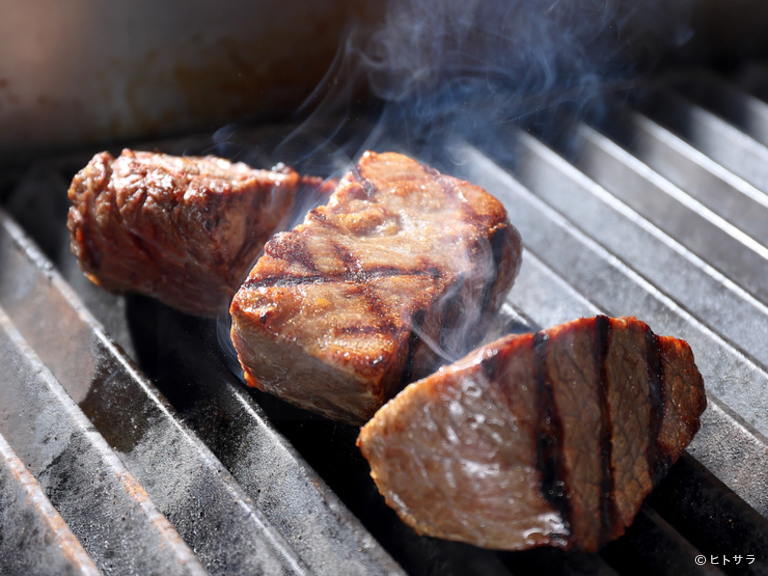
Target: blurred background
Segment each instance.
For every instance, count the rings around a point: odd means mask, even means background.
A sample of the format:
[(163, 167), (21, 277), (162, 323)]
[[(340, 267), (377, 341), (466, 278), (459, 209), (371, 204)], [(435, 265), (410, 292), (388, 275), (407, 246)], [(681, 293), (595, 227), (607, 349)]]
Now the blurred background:
[[(382, 2), (378, 0), (309, 2), (297, 0), (233, 0), (226, 2), (137, 0), (128, 2), (32, 0), (24, 3), (0, 0), (0, 164), (12, 164), (44, 151), (216, 129), (229, 122), (278, 120), (295, 111), (320, 83), (352, 33), (358, 38), (371, 38), (396, 19), (398, 10), (407, 17), (418, 13), (415, 2)], [(764, 54), (768, 45), (768, 4), (759, 0), (685, 0), (680, 2), (577, 0), (529, 3), (540, 15), (556, 14), (565, 5), (577, 6), (589, 20), (605, 13), (622, 14), (617, 33), (622, 58), (642, 67), (702, 63), (726, 66), (744, 57)], [(518, 33), (513, 24), (504, 32), (512, 36)], [(464, 2), (470, 8), (488, 3)], [(610, 19), (603, 24), (610, 33)]]

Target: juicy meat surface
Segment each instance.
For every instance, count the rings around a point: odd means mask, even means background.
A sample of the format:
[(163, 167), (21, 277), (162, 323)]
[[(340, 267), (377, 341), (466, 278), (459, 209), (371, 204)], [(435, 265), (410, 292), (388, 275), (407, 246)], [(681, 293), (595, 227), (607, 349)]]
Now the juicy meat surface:
[(297, 173), (285, 167), (275, 171), (257, 170), (216, 157), (180, 157), (156, 153), (125, 150), (116, 158), (106, 152), (99, 153), (74, 178), (68, 193), (71, 203), (68, 218), (72, 249), (88, 279), (107, 290), (117, 292), (131, 291), (158, 298), (167, 305), (188, 313), (213, 316), (226, 307), (268, 239), (289, 211), (302, 180)]
[(444, 175), (401, 154), (367, 152), (343, 179), (327, 205), (311, 210), (304, 222), (289, 232), (279, 233), (268, 242), (262, 255), (231, 305), (232, 339), (249, 383), (297, 405), (351, 424), (362, 424), (407, 383), (432, 371), (438, 362), (437, 348), (462, 354), (482, 336), (483, 321), (498, 310), (519, 269), (521, 258), (520, 234), (509, 223), (502, 204), (478, 186)]
[(699, 428), (699, 418), (706, 405), (704, 387), (689, 346), (682, 340), (654, 335), (647, 325), (633, 318), (610, 319), (602, 316), (574, 321), (536, 334), (506, 336), (409, 386), (383, 407), (361, 431), (357, 444), (372, 467), (371, 474), (381, 492), (404, 521), (420, 533), (491, 548), (517, 550), (543, 545), (592, 551), (624, 533), (654, 485), (682, 453)]

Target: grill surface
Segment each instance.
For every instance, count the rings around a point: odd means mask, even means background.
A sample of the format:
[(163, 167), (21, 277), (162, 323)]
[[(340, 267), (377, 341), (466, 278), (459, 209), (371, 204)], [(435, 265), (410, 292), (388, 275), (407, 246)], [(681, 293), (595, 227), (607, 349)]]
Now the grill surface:
[[(505, 554), (416, 535), (385, 506), (368, 475), (368, 467), (353, 444), (358, 430), (297, 410), (269, 396), (245, 388), (227, 366), (232, 362), (219, 344), (217, 323), (181, 315), (147, 298), (104, 294), (84, 279), (68, 249), (65, 192), (72, 175), (88, 161), (90, 154), (61, 157), (36, 164), (7, 196), (0, 223), (0, 574), (411, 574), (415, 575), (606, 574), (768, 574), (768, 231), (768, 105), (763, 100), (768, 71), (755, 64), (742, 77), (725, 78), (704, 72), (662, 81), (640, 100), (610, 107), (598, 121), (570, 124), (554, 138), (525, 126), (506, 129), (504, 149), (484, 150), (471, 142), (453, 143), (450, 157), (462, 161), (437, 167), (484, 187), (504, 202), (525, 243), (524, 263), (495, 331), (527, 331), (598, 313), (638, 316), (658, 332), (688, 339), (710, 394), (699, 436), (646, 503), (628, 533), (596, 555), (569, 554), (547, 549)], [(146, 145), (171, 153), (200, 153), (210, 147), (209, 137)], [(275, 136), (267, 128), (240, 134), (241, 143), (215, 152), (239, 154)]]

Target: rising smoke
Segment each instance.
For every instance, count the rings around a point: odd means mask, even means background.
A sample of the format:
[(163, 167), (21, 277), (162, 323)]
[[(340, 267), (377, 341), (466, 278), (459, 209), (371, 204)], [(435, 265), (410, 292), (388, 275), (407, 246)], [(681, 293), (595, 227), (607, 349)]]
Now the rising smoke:
[[(504, 125), (523, 123), (540, 134), (557, 131), (564, 120), (599, 114), (606, 97), (639, 84), (666, 52), (683, 44), (692, 37), (689, 22), (694, 0), (452, 0), (390, 0), (383, 21), (376, 25), (352, 24), (341, 44), (335, 61), (320, 85), (297, 114), (303, 119), (298, 128), (265, 153), (305, 173), (341, 176), (364, 149), (400, 151), (441, 168), (462, 161), (451, 153), (453, 141), (469, 141), (503, 159), (506, 147)], [(446, 342), (433, 342), (424, 334), (418, 334), (438, 357), (450, 362), (466, 352), (464, 336), (483, 314), (480, 309), (464, 314), (464, 320)], [(376, 98), (374, 122), (369, 108), (361, 112), (355, 103), (362, 91)], [(228, 341), (228, 322), (222, 323), (222, 341)], [(226, 144), (226, 132), (222, 132), (220, 146)]]
[(380, 118), (361, 147), (374, 149), (386, 142), (430, 163), (440, 153), (441, 145), (458, 136), (491, 147), (504, 123), (529, 121), (546, 130), (555, 110), (577, 116), (599, 109), (606, 95), (628, 88), (649, 73), (662, 56), (692, 38), (689, 22), (694, 0), (505, 0), (390, 0), (384, 20), (379, 26), (351, 26), (333, 67), (304, 108), (313, 110), (294, 138), (318, 133), (353, 154), (359, 152), (336, 138), (349, 117), (356, 87), (363, 83), (381, 103)]

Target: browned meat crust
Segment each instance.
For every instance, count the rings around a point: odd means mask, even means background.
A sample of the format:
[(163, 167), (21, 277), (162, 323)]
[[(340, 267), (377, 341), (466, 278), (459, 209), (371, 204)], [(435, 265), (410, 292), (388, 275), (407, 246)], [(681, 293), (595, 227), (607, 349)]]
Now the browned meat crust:
[(361, 431), (357, 444), (372, 467), (372, 475), (388, 504), (419, 533), (499, 549), (517, 550), (543, 545), (592, 551), (625, 532), (654, 484), (676, 460), (699, 429), (699, 418), (707, 404), (703, 384), (687, 342), (673, 338), (655, 336), (647, 325), (632, 318), (595, 317), (576, 321), (534, 334), (505, 337), (411, 385), (381, 409)]
[(215, 157), (178, 157), (155, 153), (125, 150), (116, 159), (106, 152), (99, 153), (74, 178), (68, 194), (72, 203), (68, 217), (73, 252), (78, 258), (82, 269), (93, 282), (110, 291), (131, 291), (155, 297), (168, 305), (188, 313), (211, 316), (225, 309), (269, 237), (289, 211), (301, 180), (297, 173), (287, 168), (276, 171), (255, 170), (241, 163), (234, 163)]
[(509, 223), (503, 205), (480, 188), (440, 173), (398, 153), (367, 153), (342, 181), (328, 204), (311, 211), (301, 226), (273, 238), (231, 305), (232, 335), (248, 383), (305, 408), (348, 423), (361, 424), (407, 383), (434, 370), (438, 358), (429, 343), (451, 350), (478, 339), (485, 317), (496, 312), (519, 270), (521, 250), (519, 234)]

